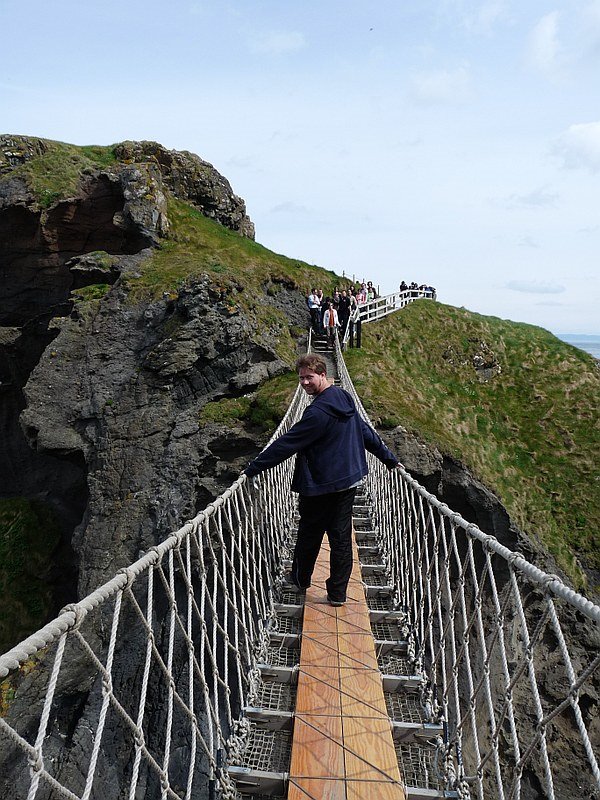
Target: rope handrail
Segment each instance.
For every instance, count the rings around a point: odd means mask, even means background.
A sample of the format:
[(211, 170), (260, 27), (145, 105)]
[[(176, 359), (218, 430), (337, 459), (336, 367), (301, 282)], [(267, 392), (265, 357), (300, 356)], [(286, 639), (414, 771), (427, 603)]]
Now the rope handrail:
[[(104, 795), (152, 798), (237, 797), (225, 766), (243, 763), (249, 723), (239, 712), (256, 695), (260, 663), (268, 663), (271, 630), (277, 628), (274, 592), (283, 582), (283, 562), (290, 554), (290, 532), (295, 505), (290, 489), (294, 463), (290, 460), (250, 481), (243, 475), (195, 517), (100, 587), (0, 658), (4, 706), (0, 724), (0, 786), (6, 799), (44, 800), (50, 796), (81, 800)], [(431, 720), (444, 721), (446, 735), (437, 745), (447, 787), (462, 797), (520, 798), (524, 777), (540, 785), (548, 798), (591, 796), (600, 790), (600, 771), (593, 739), (594, 697), (598, 698), (600, 608), (451, 510), (401, 468), (391, 471), (370, 457), (366, 488), (376, 513), (378, 539), (396, 604), (406, 617), (408, 650), (415, 674), (421, 675), (421, 702)], [(308, 402), (299, 386), (273, 439), (294, 425)], [(369, 419), (354, 389), (336, 339), (336, 355), (342, 386), (352, 393), (362, 416)], [(558, 744), (569, 741), (569, 759), (561, 758)]]
[[(559, 577), (541, 570), (438, 500), (401, 467), (389, 473), (370, 455), (367, 484), (379, 521), (380, 547), (385, 554), (398, 605), (405, 610), (409, 619), (415, 666), (428, 684), (422, 702), (437, 710), (447, 729), (443, 758), (460, 796), (520, 798), (525, 774), (534, 775), (545, 797), (573, 800), (600, 793), (600, 770), (593, 738), (594, 712), (587, 708), (589, 696), (597, 698), (600, 685), (600, 607), (567, 586)], [(361, 414), (369, 420), (352, 384), (338, 346), (337, 355), (342, 386), (352, 394)]]

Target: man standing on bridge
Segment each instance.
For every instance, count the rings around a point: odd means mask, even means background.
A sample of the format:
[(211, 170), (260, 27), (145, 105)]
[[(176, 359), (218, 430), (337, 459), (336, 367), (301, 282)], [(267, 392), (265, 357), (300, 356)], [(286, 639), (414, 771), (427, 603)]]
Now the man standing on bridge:
[(370, 426), (359, 415), (352, 397), (344, 390), (333, 385), (327, 376), (326, 361), (316, 353), (299, 357), (296, 365), (301, 386), (313, 400), (299, 421), (261, 453), (244, 471), (249, 478), (277, 465), (292, 455), (297, 455), (291, 490), (298, 492), (300, 521), (290, 580), (300, 589), (308, 589), (325, 531), (330, 542), (330, 575), (326, 583), (328, 601), (335, 606), (341, 606), (346, 600), (346, 592), (352, 569), (352, 509), (357, 488), (368, 471), (365, 448), (391, 469), (399, 466), (399, 461)]

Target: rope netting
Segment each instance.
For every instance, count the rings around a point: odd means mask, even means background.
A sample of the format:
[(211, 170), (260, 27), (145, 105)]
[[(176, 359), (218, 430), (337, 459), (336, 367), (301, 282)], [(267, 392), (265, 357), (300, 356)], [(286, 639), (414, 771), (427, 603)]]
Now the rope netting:
[[(225, 767), (242, 762), (249, 727), (240, 710), (259, 693), (259, 664), (268, 662), (269, 630), (277, 628), (274, 601), (282, 576), (295, 506), (290, 489), (293, 459), (250, 482), (243, 476), (200, 514), (115, 577), (0, 658), (3, 710), (0, 720), (0, 788), (4, 798), (44, 799), (236, 797)], [(432, 764), (462, 797), (562, 798), (599, 796), (600, 776), (593, 748), (598, 745), (598, 649), (600, 609), (460, 517), (423, 489), (402, 469), (390, 472), (373, 459), (366, 488), (376, 511), (378, 540), (409, 635), (409, 660), (424, 682), (423, 692), (432, 720), (444, 722), (445, 736), (439, 737)], [(285, 432), (300, 416), (308, 400), (299, 388), (275, 437)], [(337, 347), (342, 384), (357, 398)]]
[[(263, 475), (255, 487), (243, 476), (200, 514), (93, 593), (63, 611), (60, 616), (0, 658), (4, 712), (0, 720), (0, 797), (29, 799), (148, 798), (237, 797), (227, 777), (225, 753), (234, 762), (246, 735), (239, 713), (258, 683), (258, 663), (265, 661), (273, 615), (273, 587), (282, 581), (283, 540), (296, 506), (290, 491), (293, 463), (289, 461)], [(285, 432), (300, 414), (307, 400), (299, 388), (275, 436)]]

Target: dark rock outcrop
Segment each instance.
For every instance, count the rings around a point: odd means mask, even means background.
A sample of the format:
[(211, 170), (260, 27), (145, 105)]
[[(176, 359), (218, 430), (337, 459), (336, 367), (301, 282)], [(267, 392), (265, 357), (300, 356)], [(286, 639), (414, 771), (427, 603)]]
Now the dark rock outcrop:
[[(242, 201), (234, 195), (226, 180), (194, 155), (171, 153), (152, 143), (127, 143), (116, 148), (118, 161), (107, 168), (92, 168), (81, 174), (75, 196), (54, 198), (49, 205), (41, 203), (19, 168), (48, 151), (49, 143), (17, 137), (0, 138), (0, 428), (4, 445), (0, 453), (0, 483), (4, 497), (24, 497), (51, 506), (63, 537), (54, 555), (55, 609), (84, 596), (192, 516), (232, 482), (261, 445), (249, 430), (231, 447), (231, 430), (219, 424), (199, 425), (199, 411), (208, 401), (247, 392), (289, 367), (278, 357), (277, 333), (257, 332), (253, 322), (228, 301), (227, 293), (203, 275), (158, 300), (133, 303), (124, 278), (137, 274), (169, 226), (166, 197), (170, 194), (192, 203), (216, 220), (245, 236), (255, 235)], [(89, 751), (89, 735), (101, 701), (100, 680), (92, 681), (86, 656), (74, 652), (63, 670), (47, 739), (46, 757), (61, 760), (61, 775), (73, 787), (81, 784), (80, 750)], [(30, 736), (43, 699), (51, 661), (42, 652), (33, 673), (15, 676), (21, 683), (6, 715)], [(115, 765), (126, 770), (119, 728), (106, 730), (97, 775), (98, 792), (115, 797)], [(2, 797), (20, 797), (28, 778), (7, 746), (2, 755)], [(303, 295), (281, 286), (266, 302), (289, 315), (290, 326), (307, 320)], [(164, 727), (164, 685), (149, 686), (149, 738)], [(139, 676), (127, 658), (113, 676), (116, 685), (131, 687)], [(102, 621), (87, 634), (103, 648), (110, 623), (101, 608)], [(158, 616), (167, 614), (168, 600), (157, 596), (156, 642), (162, 637)], [(133, 625), (123, 650), (143, 650)], [(161, 793), (150, 773), (140, 783), (151, 797)], [(198, 795), (207, 794), (208, 765), (199, 769)], [(88, 289), (91, 302), (75, 302), (71, 291)], [(182, 724), (177, 746), (189, 751)], [(176, 664), (186, 663), (184, 651), (174, 655)]]
[(253, 240), (255, 233), (254, 225), (247, 216), (244, 201), (233, 193), (229, 183), (212, 165), (189, 152), (170, 151), (155, 142), (125, 142), (116, 146), (115, 153), (120, 160), (137, 163), (156, 162), (165, 186), (177, 197), (191, 203), (201, 210), (203, 214)]
[[(168, 230), (167, 196), (179, 197), (243, 236), (255, 236), (243, 201), (233, 193), (229, 184), (211, 165), (192, 154), (172, 152), (153, 142), (127, 142), (114, 147), (116, 160), (105, 167), (87, 167), (79, 176), (76, 195), (56, 198), (48, 206), (40, 200), (24, 168), (64, 146), (28, 137), (0, 136), (0, 426), (4, 445), (0, 459), (0, 483), (4, 497), (21, 496), (46, 503), (54, 510), (64, 535), (56, 558), (59, 569), (56, 609), (102, 582), (225, 488), (244, 462), (239, 458), (226, 465), (210, 451), (210, 439), (198, 426), (198, 410), (211, 399), (250, 390), (266, 378), (287, 368), (263, 335), (257, 345), (251, 323), (240, 313), (234, 314), (207, 280), (196, 282), (174, 296), (153, 303), (131, 304), (119, 276), (134, 274)], [(73, 304), (72, 291), (94, 285), (114, 288), (100, 302)], [(268, 298), (276, 307), (305, 306), (298, 292), (292, 301), (285, 291)]]

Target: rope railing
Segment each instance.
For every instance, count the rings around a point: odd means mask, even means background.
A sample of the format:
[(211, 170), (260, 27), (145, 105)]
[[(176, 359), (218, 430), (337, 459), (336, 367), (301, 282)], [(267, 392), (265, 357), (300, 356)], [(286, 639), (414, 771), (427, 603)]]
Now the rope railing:
[[(293, 465), (288, 461), (251, 484), (244, 475), (192, 520), (80, 602), (67, 607), (56, 619), (0, 657), (3, 715), (0, 719), (0, 795), (4, 800), (19, 799), (160, 798), (237, 797), (224, 766), (243, 746), (245, 731), (239, 715), (258, 678), (257, 664), (265, 660), (269, 628), (274, 618), (272, 587), (282, 580), (283, 543), (295, 506), (290, 490)], [(306, 405), (305, 393), (298, 389), (275, 436), (287, 431)]]
[[(243, 475), (200, 514), (83, 600), (66, 608), (60, 616), (0, 658), (3, 715), (0, 719), (0, 790), (5, 800), (90, 800), (94, 798), (235, 798), (226, 765), (242, 762), (249, 727), (241, 712), (257, 689), (260, 663), (266, 663), (270, 630), (276, 627), (273, 588), (280, 585), (295, 504), (290, 489), (293, 465), (291, 460), (249, 482)], [(464, 798), (594, 798), (600, 790), (600, 774), (597, 761), (600, 608), (456, 514), (422, 487), (403, 469), (389, 471), (372, 459), (366, 489), (375, 507), (379, 542), (394, 589), (396, 606), (404, 612), (409, 639), (408, 654), (423, 682), (422, 701), (431, 719), (444, 723), (445, 735), (433, 742), (445, 784)], [(299, 418), (308, 400), (299, 388), (274, 438), (286, 431)], [(361, 413), (367, 415), (351, 384), (338, 344), (336, 351), (342, 385), (354, 395)]]
[[(558, 576), (549, 575), (456, 513), (417, 483), (402, 467), (391, 472), (370, 456), (367, 490), (373, 502), (379, 525), (380, 547), (386, 559), (397, 602), (406, 613), (415, 668), (425, 678), (428, 695), (447, 731), (444, 742), (439, 742), (449, 787), (459, 791), (459, 796), (508, 800), (536, 797), (560, 800), (600, 797), (600, 773), (597, 754), (600, 738), (598, 719), (600, 680), (600, 607), (571, 589)], [(337, 348), (341, 384), (353, 395), (361, 413), (368, 419)]]

